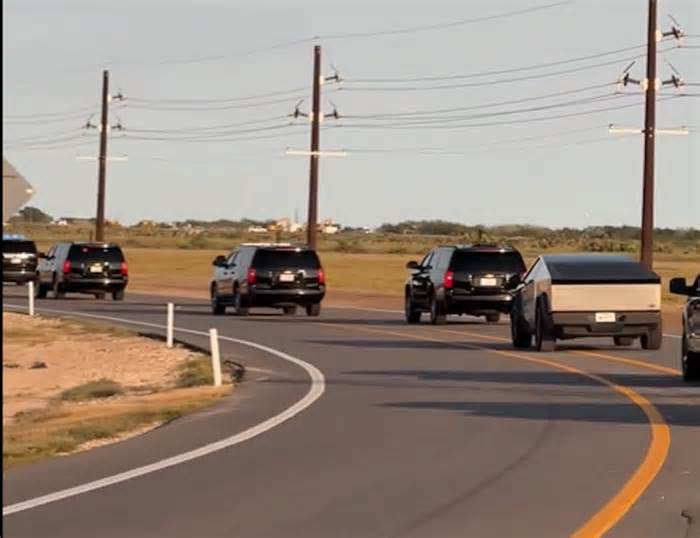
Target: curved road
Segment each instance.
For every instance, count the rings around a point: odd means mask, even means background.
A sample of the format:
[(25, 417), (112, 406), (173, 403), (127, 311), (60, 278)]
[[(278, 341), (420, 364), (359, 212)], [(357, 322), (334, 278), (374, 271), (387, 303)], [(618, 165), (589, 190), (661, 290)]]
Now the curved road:
[[(104, 537), (514, 537), (607, 536), (643, 538), (695, 536), (699, 530), (680, 514), (685, 508), (700, 521), (700, 386), (683, 384), (677, 373), (680, 340), (668, 337), (659, 353), (616, 349), (605, 341), (575, 341), (550, 354), (514, 351), (509, 344), (507, 323), (489, 326), (471, 318), (457, 318), (445, 327), (407, 326), (399, 313), (326, 307), (320, 319), (266, 315), (213, 317), (204, 303), (182, 299), (176, 312), (176, 327), (198, 332), (216, 326), (221, 335), (263, 344), (309, 363), (323, 372), (325, 393), (299, 414), (246, 441), (179, 464), (98, 489), (4, 516), (5, 537)], [(313, 391), (308, 371), (270, 352), (223, 340), (222, 353), (247, 364), (247, 381), (217, 406), (128, 441), (6, 472), (3, 481), (5, 507), (160, 461), (243, 432), (288, 409)], [(164, 298), (132, 295), (124, 304), (81, 299), (38, 301), (37, 310), (46, 314), (102, 316), (154, 333), (164, 321)], [(176, 337), (206, 346), (205, 336), (178, 331)], [(5, 308), (25, 304), (19, 294), (4, 292)]]

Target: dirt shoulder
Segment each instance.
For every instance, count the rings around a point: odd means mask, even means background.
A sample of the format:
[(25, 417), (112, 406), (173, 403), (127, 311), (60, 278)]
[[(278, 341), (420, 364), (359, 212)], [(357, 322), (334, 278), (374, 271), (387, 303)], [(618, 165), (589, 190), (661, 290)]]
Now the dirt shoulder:
[(65, 320), (35, 317), (3, 312), (3, 467), (52, 455), (71, 452), (117, 440), (152, 427), (209, 404), (230, 391), (230, 385), (223, 388), (200, 386), (210, 384), (211, 369), (208, 357), (182, 347), (167, 349), (162, 342), (117, 329)]

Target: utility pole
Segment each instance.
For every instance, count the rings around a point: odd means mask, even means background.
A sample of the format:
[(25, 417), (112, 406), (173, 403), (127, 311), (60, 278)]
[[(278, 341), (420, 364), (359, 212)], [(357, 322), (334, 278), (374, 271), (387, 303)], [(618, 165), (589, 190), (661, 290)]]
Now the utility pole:
[(639, 85), (645, 92), (645, 119), (644, 128), (620, 128), (610, 125), (610, 133), (642, 133), (644, 137), (644, 160), (642, 202), (641, 243), (640, 262), (649, 270), (653, 269), (654, 198), (655, 190), (655, 137), (662, 134), (681, 135), (689, 134), (687, 128), (673, 129), (656, 129), (656, 94), (658, 88), (671, 85), (680, 90), (686, 83), (670, 62), (666, 61), (673, 72), (671, 79), (662, 81), (657, 79), (657, 43), (660, 38), (673, 37), (680, 43), (681, 38), (685, 35), (679, 24), (673, 17), (669, 16), (674, 24), (669, 32), (660, 32), (657, 27), (658, 0), (648, 0), (647, 64), (646, 79), (642, 81), (633, 79), (629, 72), (635, 62), (631, 63), (623, 72), (618, 82), (618, 88), (632, 84)]
[(641, 234), (641, 262), (647, 269), (652, 270), (653, 266), (654, 199), (655, 146), (656, 112), (656, 71), (657, 49), (657, 0), (649, 0), (648, 15), (647, 73), (644, 138), (644, 166)]
[(99, 133), (100, 137), (98, 164), (97, 214), (96, 212), (95, 241), (100, 242), (104, 242), (104, 235), (106, 171), (107, 149), (108, 125), (109, 91), (109, 72), (104, 69), (103, 74), (102, 97), (102, 103), (100, 129)]
[(315, 45), (314, 51), (313, 85), (312, 98), (310, 160), (309, 193), (307, 223), (307, 243), (310, 248), (315, 250), (317, 246), (318, 196), (318, 178), (319, 156), (320, 134), (320, 118), (321, 66), (321, 45)]

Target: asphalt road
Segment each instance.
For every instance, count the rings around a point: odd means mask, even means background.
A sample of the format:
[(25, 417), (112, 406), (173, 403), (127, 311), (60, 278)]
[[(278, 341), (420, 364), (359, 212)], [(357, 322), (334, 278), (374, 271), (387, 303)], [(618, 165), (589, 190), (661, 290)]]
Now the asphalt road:
[[(325, 376), (325, 393), (298, 415), (249, 440), (199, 458), (92, 491), (4, 516), (6, 537), (330, 537), (528, 537), (595, 536), (654, 538), (697, 536), (700, 520), (700, 385), (684, 384), (677, 373), (680, 340), (667, 337), (660, 352), (615, 348), (607, 340), (568, 342), (552, 353), (520, 352), (510, 348), (507, 323), (489, 326), (473, 318), (455, 318), (448, 326), (406, 325), (399, 313), (326, 308), (320, 318), (285, 318), (277, 314), (213, 317), (205, 304), (182, 299), (176, 314), (176, 327), (202, 331), (217, 326), (219, 334), (264, 344), (316, 366)], [(284, 411), (310, 393), (309, 372), (269, 353), (224, 340), (221, 351), (248, 366), (247, 381), (215, 407), (127, 441), (4, 473), (4, 507), (162, 460), (236, 434)], [(162, 325), (165, 317), (164, 298), (131, 295), (124, 303), (77, 298), (38, 301), (38, 312), (88, 314)], [(16, 289), (4, 289), (4, 304), (24, 304)], [(180, 339), (206, 345), (203, 335), (175, 333)], [(697, 519), (690, 529), (681, 512), (685, 509)]]

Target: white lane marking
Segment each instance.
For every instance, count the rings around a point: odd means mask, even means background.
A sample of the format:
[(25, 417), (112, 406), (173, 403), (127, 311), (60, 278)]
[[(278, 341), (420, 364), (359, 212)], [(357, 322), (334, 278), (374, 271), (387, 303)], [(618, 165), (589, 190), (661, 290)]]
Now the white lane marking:
[[(257, 425), (225, 439), (153, 463), (77, 486), (3, 507), (3, 516), (28, 510), (139, 477), (199, 458), (244, 442), (270, 430), (292, 418), (310, 406), (321, 397), (325, 390), (325, 379), (323, 373), (314, 366), (302, 360), (280, 351), (257, 343), (220, 335), (220, 339), (246, 346), (271, 354), (301, 367), (311, 377), (311, 387), (305, 396), (287, 409)], [(114, 317), (44, 308), (42, 311), (104, 320), (162, 329), (164, 325), (137, 321)], [(207, 332), (174, 327), (177, 332), (206, 336)], [(9, 304), (3, 306), (26, 310), (25, 306)]]
[[(341, 305), (327, 307), (330, 309), (351, 310), (359, 311), (376, 312), (386, 313), (401, 314), (405, 312), (398, 310), (380, 309), (376, 308), (360, 307)], [(677, 339), (682, 339), (682, 336), (673, 334), (668, 334), (664, 333), (662, 337)]]

